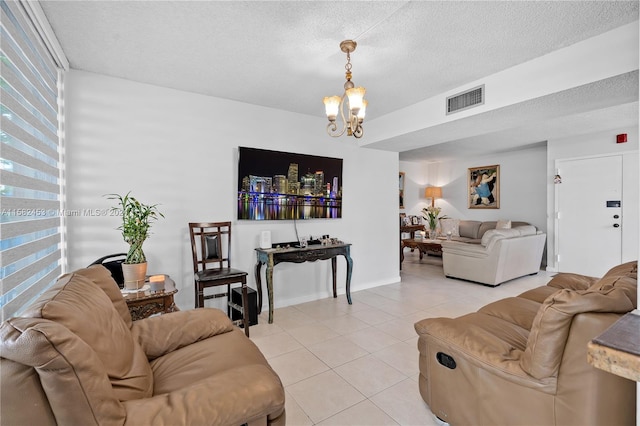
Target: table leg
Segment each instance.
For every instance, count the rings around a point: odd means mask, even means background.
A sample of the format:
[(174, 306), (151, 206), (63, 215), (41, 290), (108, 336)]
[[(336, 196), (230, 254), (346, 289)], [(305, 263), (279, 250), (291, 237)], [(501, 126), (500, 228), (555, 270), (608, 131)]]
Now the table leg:
[(335, 256), (331, 258), (332, 273), (333, 293), (333, 297), (337, 299), (337, 287), (336, 289), (337, 273), (336, 271), (337, 267), (337, 257)]
[(261, 270), (262, 264), (259, 260), (255, 266), (255, 277), (258, 295), (258, 300), (257, 313), (259, 314), (261, 313), (262, 303), (262, 297), (261, 276), (260, 272)]
[(268, 296), (269, 310), (269, 316), (268, 323), (273, 323), (273, 270), (274, 266), (272, 262), (268, 262), (266, 270), (266, 280)]
[(347, 298), (349, 304), (353, 304), (352, 303), (350, 292), (350, 285), (352, 273), (353, 266), (353, 262), (350, 256), (349, 251), (347, 246), (347, 251), (345, 255), (345, 257), (347, 264), (346, 292)]

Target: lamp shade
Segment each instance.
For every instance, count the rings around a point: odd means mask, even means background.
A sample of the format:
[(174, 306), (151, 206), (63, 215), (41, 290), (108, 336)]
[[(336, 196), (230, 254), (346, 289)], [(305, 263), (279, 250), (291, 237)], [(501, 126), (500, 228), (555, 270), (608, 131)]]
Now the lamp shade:
[(325, 105), (326, 114), (329, 120), (335, 120), (338, 113), (341, 100), (340, 96), (333, 96), (329, 97), (323, 97), (323, 101)]
[(363, 100), (362, 103), (362, 105), (357, 115), (359, 120), (362, 121), (364, 120), (366, 112), (366, 108), (368, 104), (368, 102), (367, 100)]
[(440, 187), (432, 187), (434, 186), (425, 188), (425, 198), (429, 198), (433, 199), (438, 198), (442, 198), (442, 188)]
[(362, 106), (366, 89), (363, 87), (357, 87), (351, 88), (346, 90), (346, 94), (349, 100), (349, 105), (350, 109), (354, 115), (357, 115)]

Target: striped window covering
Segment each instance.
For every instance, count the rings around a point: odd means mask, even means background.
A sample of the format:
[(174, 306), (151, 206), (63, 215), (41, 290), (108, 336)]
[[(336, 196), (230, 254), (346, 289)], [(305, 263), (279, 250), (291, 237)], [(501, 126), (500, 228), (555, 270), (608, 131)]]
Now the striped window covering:
[(53, 284), (62, 271), (62, 242), (63, 228), (61, 175), (62, 165), (60, 129), (61, 92), (59, 82), (62, 74), (23, 2), (1, 0), (0, 5), (1, 38), (0, 137), (0, 234), (0, 304), (3, 320), (14, 314)]

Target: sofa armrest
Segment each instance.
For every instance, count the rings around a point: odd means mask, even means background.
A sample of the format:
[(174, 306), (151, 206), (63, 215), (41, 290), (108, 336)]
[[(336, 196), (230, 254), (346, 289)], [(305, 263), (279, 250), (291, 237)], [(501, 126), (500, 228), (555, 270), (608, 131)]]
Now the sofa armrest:
[[(489, 373), (510, 382), (542, 392), (552, 394), (556, 392), (557, 381), (555, 377), (538, 379), (531, 376), (521, 367), (520, 362), (522, 350), (519, 344), (514, 345), (513, 337), (527, 332), (523, 328), (504, 320), (481, 313), (474, 313), (455, 318), (428, 318), (415, 323), (414, 327), (419, 336), (418, 347), (422, 364), (426, 359), (430, 364), (439, 365), (436, 356), (437, 352), (442, 352), (452, 357), (456, 362), (460, 371), (471, 368), (464, 373), (476, 378), (482, 376), (478, 372)], [(503, 334), (495, 334), (498, 329), (503, 329)], [(423, 375), (425, 366), (420, 368)]]
[(131, 331), (143, 349), (149, 360), (152, 360), (180, 348), (204, 339), (233, 330), (233, 324), (224, 312), (218, 309), (210, 308), (201, 308), (192, 310), (180, 311), (147, 318), (133, 322)]
[(272, 370), (263, 365), (253, 364), (231, 369), (199, 381), (188, 387), (178, 391), (157, 395), (151, 398), (127, 401), (123, 402), (127, 415), (125, 425), (158, 424), (159, 422), (169, 425), (202, 425), (206, 424), (227, 425), (239, 425), (269, 416), (273, 418), (280, 416), (284, 409), (285, 396), (283, 387), (279, 379)]

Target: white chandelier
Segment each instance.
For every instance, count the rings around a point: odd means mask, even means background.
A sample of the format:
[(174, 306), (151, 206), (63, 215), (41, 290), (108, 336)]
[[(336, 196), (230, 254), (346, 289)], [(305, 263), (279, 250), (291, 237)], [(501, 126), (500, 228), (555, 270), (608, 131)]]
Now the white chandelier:
[[(345, 75), (346, 79), (344, 86), (345, 91), (342, 96), (336, 96), (324, 97), (323, 101), (325, 106), (326, 114), (329, 121), (327, 128), (327, 133), (333, 137), (338, 137), (343, 135), (346, 131), (348, 136), (353, 136), (359, 139), (363, 134), (362, 124), (364, 120), (366, 108), (368, 101), (363, 99), (366, 91), (365, 87), (356, 87), (351, 80), (352, 75), (351, 70), (352, 66), (350, 62), (350, 53), (356, 50), (357, 43), (352, 40), (345, 40), (340, 43), (341, 50), (347, 54), (347, 62), (345, 66), (346, 71)], [(342, 121), (342, 126), (339, 131), (336, 121), (339, 111)], [(348, 112), (348, 119), (346, 119), (344, 109), (345, 99), (347, 100)]]

